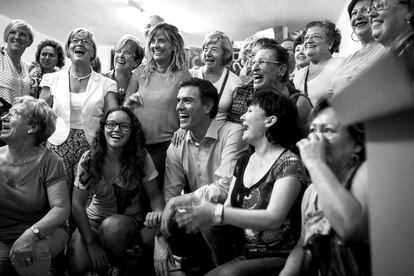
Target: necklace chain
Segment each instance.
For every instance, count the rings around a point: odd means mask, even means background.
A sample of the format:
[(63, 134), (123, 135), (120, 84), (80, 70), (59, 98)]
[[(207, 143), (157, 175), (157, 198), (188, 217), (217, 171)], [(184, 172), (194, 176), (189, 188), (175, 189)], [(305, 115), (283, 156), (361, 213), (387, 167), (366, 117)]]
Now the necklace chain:
[(80, 77), (75, 75), (72, 71), (71, 68), (69, 71), (70, 75), (78, 81), (80, 82), (82, 80), (86, 79), (90, 77), (92, 73), (92, 68), (89, 74), (85, 76)]
[(35, 153), (37, 150), (37, 148), (35, 148), (27, 155), (26, 155), (22, 161), (16, 162), (10, 161), (10, 164), (14, 166), (20, 166), (25, 164), (29, 162), (30, 158), (35, 155)]

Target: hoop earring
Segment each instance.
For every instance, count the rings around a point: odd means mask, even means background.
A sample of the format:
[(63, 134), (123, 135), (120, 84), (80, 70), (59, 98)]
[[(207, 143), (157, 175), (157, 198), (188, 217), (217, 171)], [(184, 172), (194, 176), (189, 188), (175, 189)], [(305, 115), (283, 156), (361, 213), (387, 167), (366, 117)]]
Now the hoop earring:
[[(360, 42), (360, 41), (357, 36), (353, 31), (351, 34), (351, 39), (355, 42)], [(354, 38), (354, 34), (357, 38), (357, 39)]]
[(360, 161), (360, 157), (355, 153), (351, 156), (351, 162), (353, 166), (357, 165)]

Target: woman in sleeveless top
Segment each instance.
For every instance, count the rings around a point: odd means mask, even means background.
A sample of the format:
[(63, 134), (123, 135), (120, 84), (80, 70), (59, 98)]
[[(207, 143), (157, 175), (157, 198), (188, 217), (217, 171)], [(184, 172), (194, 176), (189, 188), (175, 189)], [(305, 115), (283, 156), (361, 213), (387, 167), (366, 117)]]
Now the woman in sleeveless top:
[[(322, 100), (314, 109), (311, 115), (310, 133), (308, 138), (303, 139), (297, 143), (302, 159), (308, 170), (313, 182), (306, 191), (302, 203), (302, 231), (301, 236), (295, 248), (290, 254), (281, 275), (369, 275), (369, 257), (367, 179), (364, 145), (364, 133), (361, 125), (354, 125), (345, 127), (340, 124), (333, 108), (329, 104), (327, 100)], [(358, 271), (362, 274), (346, 273), (336, 273), (339, 265), (342, 271), (350, 271), (355, 268), (355, 263), (345, 262), (335, 262), (339, 258), (332, 249), (332, 243), (323, 244), (319, 241), (330, 240), (334, 235), (345, 245), (351, 242), (359, 248), (357, 261), (362, 263)], [(329, 245), (321, 250), (320, 245)], [(308, 269), (312, 268), (312, 272)]]

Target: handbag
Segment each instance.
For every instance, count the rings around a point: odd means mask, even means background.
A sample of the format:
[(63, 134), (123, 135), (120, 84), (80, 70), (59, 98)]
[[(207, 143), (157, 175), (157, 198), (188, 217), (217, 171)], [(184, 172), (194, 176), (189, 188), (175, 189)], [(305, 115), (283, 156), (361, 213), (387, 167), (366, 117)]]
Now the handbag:
[[(311, 252), (312, 260), (308, 273), (306, 275), (335, 276), (367, 276), (371, 275), (371, 268), (370, 247), (368, 243), (361, 241), (346, 241), (343, 239), (331, 228), (330, 232), (326, 235), (318, 234), (311, 236), (305, 246), (305, 250), (309, 250)], [(353, 177), (361, 164), (357, 164), (350, 176), (345, 184), (345, 188), (349, 190), (351, 186)]]
[(312, 257), (312, 264), (309, 269), (307, 275), (336, 276), (367, 276), (371, 275), (371, 270), (370, 251), (369, 244), (364, 242), (349, 241), (345, 241), (333, 231), (328, 235), (316, 235), (310, 238), (304, 249), (310, 250)]

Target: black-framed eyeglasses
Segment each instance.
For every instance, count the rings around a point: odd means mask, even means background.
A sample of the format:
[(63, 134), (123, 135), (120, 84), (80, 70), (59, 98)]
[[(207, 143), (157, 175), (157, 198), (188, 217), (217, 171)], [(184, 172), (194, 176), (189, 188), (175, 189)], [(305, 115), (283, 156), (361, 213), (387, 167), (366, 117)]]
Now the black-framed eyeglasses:
[(265, 68), (263, 67), (267, 64), (272, 64), (281, 65), (281, 63), (276, 61), (260, 60), (256, 61), (252, 60), (250, 62), (250, 66), (253, 67), (255, 67), (257, 63), (260, 68)]
[(371, 1), (371, 5), (369, 11), (373, 11), (371, 10), (377, 11), (386, 10), (394, 6), (396, 6), (399, 4), (410, 4), (406, 1), (400, 1), (394, 4), (389, 2), (387, 2), (384, 0), (379, 0), (375, 1)]
[(118, 125), (120, 130), (125, 132), (131, 130), (132, 125), (130, 123), (124, 122), (119, 122), (121, 123), (111, 120), (109, 120), (105, 122), (105, 127), (108, 129), (115, 129)]

